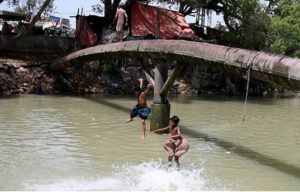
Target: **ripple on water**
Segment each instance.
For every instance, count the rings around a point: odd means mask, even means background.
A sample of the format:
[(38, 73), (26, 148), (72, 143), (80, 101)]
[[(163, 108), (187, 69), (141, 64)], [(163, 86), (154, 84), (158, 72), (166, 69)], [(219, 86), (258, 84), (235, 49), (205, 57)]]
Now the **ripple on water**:
[[(177, 115), (182, 119), (181, 123), (183, 135), (191, 144), (189, 151), (181, 160), (183, 167), (182, 171), (166, 170), (165, 166), (167, 155), (163, 148), (164, 139), (165, 135), (146, 135), (146, 140), (141, 142), (141, 123), (138, 118), (130, 124), (123, 123), (128, 118), (129, 112), (86, 99), (79, 99), (75, 97), (21, 96), (14, 100), (0, 100), (0, 189), (13, 190), (183, 190), (290, 190), (299, 189), (299, 179), (288, 172), (284, 172), (275, 166), (290, 166), (299, 167), (299, 137), (300, 137), (298, 116), (300, 115), (299, 104), (286, 100), (276, 100), (274, 105), (258, 104), (262, 101), (249, 102), (246, 122), (240, 121), (244, 104), (237, 100), (227, 102), (199, 100), (195, 99), (184, 103), (172, 102), (171, 114)], [(125, 99), (119, 96), (112, 100), (110, 95), (105, 101), (128, 108), (132, 107), (136, 102), (135, 98)], [(265, 156), (278, 161), (262, 164)], [(165, 162), (148, 160), (162, 158)], [(150, 128), (147, 121), (147, 134)], [(262, 154), (257, 157), (252, 154)]]

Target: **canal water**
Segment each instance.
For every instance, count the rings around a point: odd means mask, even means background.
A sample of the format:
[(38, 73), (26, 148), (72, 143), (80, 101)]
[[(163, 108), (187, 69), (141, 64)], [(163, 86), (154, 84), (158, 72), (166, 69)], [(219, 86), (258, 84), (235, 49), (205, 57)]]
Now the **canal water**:
[[(147, 133), (145, 141), (141, 141), (141, 122), (137, 117), (133, 123), (125, 123), (131, 109), (136, 102), (134, 97), (106, 96), (73, 97), (69, 96), (47, 96), (25, 95), (0, 99), (0, 190), (157, 190), (284, 190), (300, 190), (300, 101), (299, 96), (287, 98), (251, 98), (248, 104), (246, 121), (242, 123), (243, 98), (180, 96), (171, 98), (171, 114), (180, 116), (183, 135), (190, 143), (190, 150), (180, 159), (182, 166), (181, 171), (166, 168), (167, 154), (162, 146), (166, 135), (148, 135), (149, 129), (149, 122), (147, 122)], [(152, 103), (149, 97), (148, 104)]]

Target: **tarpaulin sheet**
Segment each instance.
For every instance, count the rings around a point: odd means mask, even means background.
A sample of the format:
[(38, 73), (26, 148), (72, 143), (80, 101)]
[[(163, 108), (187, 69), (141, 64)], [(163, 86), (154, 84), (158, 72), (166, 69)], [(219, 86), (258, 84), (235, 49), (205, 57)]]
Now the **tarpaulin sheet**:
[[(160, 9), (160, 39), (187, 38), (198, 38), (194, 31), (190, 27), (186, 21), (184, 15), (178, 12), (168, 10), (164, 9)], [(155, 37), (157, 25), (157, 7), (145, 5), (140, 3), (134, 3), (132, 7), (131, 18), (131, 33), (133, 37), (151, 35)]]
[(56, 22), (60, 22), (61, 18), (53, 16), (50, 16), (50, 19), (56, 21)]
[(82, 16), (78, 16), (77, 18), (76, 29), (76, 34), (75, 39), (76, 37), (76, 42), (80, 42), (82, 47), (89, 47), (93, 46), (97, 43), (98, 39), (96, 34), (89, 28), (86, 17)]

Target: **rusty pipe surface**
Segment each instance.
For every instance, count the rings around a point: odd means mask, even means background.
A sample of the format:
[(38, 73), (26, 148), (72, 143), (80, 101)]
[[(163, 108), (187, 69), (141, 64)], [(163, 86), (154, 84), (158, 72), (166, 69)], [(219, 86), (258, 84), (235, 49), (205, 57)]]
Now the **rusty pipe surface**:
[(249, 61), (253, 62), (252, 73), (252, 78), (278, 85), (288, 88), (300, 90), (300, 59), (263, 52), (254, 51), (218, 45), (205, 43), (181, 40), (141, 40), (137, 41), (131, 41), (114, 43), (95, 46), (72, 53), (58, 60), (50, 65), (50, 69), (54, 71), (64, 70), (68, 67), (80, 64), (89, 61), (97, 60), (105, 58), (117, 59), (122, 58), (146, 58), (170, 60), (176, 60), (183, 64), (197, 64), (220, 68), (226, 71), (234, 73), (242, 74), (245, 70)]

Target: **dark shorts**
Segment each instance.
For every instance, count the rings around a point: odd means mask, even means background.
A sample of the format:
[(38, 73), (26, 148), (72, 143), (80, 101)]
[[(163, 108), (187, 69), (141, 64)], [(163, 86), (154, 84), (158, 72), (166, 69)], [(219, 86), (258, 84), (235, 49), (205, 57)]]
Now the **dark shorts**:
[(151, 111), (151, 109), (147, 107), (148, 108), (139, 108), (139, 107), (137, 104), (133, 109), (130, 116), (132, 118), (136, 117), (138, 115), (141, 117), (139, 118), (146, 119), (147, 119), (148, 116)]
[(39, 95), (42, 93), (42, 87), (40, 86), (41, 87), (37, 87), (36, 90), (36, 94)]

